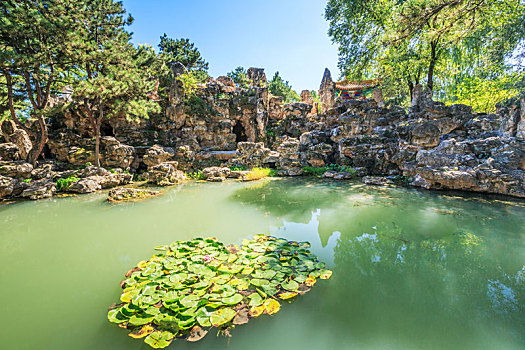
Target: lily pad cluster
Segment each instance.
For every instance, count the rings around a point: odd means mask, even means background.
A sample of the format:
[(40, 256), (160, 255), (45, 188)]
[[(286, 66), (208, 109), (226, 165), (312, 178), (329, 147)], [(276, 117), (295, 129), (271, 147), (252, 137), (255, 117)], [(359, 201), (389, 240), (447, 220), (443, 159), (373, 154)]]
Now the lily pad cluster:
[(198, 239), (175, 242), (169, 245), (155, 248), (163, 253), (153, 255), (149, 261), (143, 261), (126, 273), (126, 279), (120, 283), (123, 290), (119, 303), (111, 306), (108, 313), (108, 320), (130, 331), (129, 336), (137, 339), (141, 338), (153, 348), (166, 348), (176, 338), (192, 341), (201, 340), (213, 326), (226, 335), (236, 325), (245, 324), (251, 319), (266, 314), (272, 315), (280, 311), (281, 301), (290, 301), (299, 295), (308, 292), (316, 283), (317, 279), (329, 279), (332, 272), (309, 251), (310, 244), (256, 234), (253, 240), (243, 240), (242, 245), (225, 246), (215, 238)]

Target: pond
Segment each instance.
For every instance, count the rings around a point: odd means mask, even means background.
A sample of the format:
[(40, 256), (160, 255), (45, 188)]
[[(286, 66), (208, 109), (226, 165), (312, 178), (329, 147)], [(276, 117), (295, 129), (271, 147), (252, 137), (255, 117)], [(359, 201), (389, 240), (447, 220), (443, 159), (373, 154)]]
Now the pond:
[(1, 304), (0, 337), (3, 349), (148, 349), (147, 345), (127, 336), (125, 331), (106, 321), (107, 307), (118, 299), (121, 292), (119, 283), (128, 269), (153, 254), (153, 247), (179, 240), (213, 236), (225, 243), (238, 243), (258, 232), (312, 243), (312, 251), (334, 271), (333, 276), (273, 316), (263, 316), (233, 330), (231, 339), (209, 335), (197, 344), (175, 341), (170, 348), (191, 349), (524, 349), (525, 342), (525, 202), (474, 195), (427, 192), (401, 188), (368, 187), (355, 183), (340, 183), (301, 179), (282, 179), (245, 183), (190, 183), (166, 190), (162, 196), (139, 203), (108, 204), (102, 194), (0, 205), (0, 296)]

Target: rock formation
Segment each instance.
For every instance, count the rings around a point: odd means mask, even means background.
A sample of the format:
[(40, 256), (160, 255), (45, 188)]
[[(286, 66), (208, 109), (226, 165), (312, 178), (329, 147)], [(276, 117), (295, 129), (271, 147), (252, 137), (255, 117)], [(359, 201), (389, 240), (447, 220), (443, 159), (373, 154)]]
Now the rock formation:
[[(78, 178), (68, 189), (73, 192), (84, 193), (122, 185), (131, 181), (131, 175), (123, 171), (140, 174), (151, 183), (160, 186), (178, 184), (186, 178), (184, 172), (206, 169), (204, 176), (211, 181), (221, 181), (227, 177), (243, 178), (243, 172), (231, 171), (224, 166), (276, 168), (282, 176), (302, 175), (306, 166), (326, 169), (324, 178), (343, 179), (362, 177), (369, 184), (407, 183), (424, 188), (465, 190), (525, 197), (525, 97), (508, 104), (499, 106), (495, 114), (475, 114), (470, 107), (462, 105), (447, 106), (431, 99), (431, 95), (421, 86), (416, 86), (411, 107), (407, 110), (396, 106), (385, 107), (379, 90), (374, 91), (374, 99), (362, 100), (336, 101), (335, 86), (329, 70), (325, 70), (319, 92), (320, 114), (308, 89), (301, 93), (302, 102), (283, 105), (283, 98), (269, 95), (264, 69), (251, 68), (247, 71), (252, 85), (247, 88), (238, 88), (228, 76), (210, 80), (198, 86), (194, 94), (186, 94), (180, 81), (175, 79), (170, 89), (164, 112), (147, 120), (132, 123), (124, 117), (104, 123), (102, 128), (101, 151), (103, 166), (116, 171), (93, 170), (88, 164), (93, 162), (94, 146), (88, 123), (74, 114), (65, 112), (54, 119), (49, 131), (48, 155), (59, 162), (41, 164), (34, 169), (25, 160), (32, 143), (27, 135), (10, 122), (2, 123), (0, 143), (0, 197), (21, 196), (35, 199), (49, 197), (55, 193), (58, 179), (72, 177)], [(176, 64), (171, 67), (175, 78), (187, 71), (182, 65)]]
[(335, 103), (335, 84), (332, 79), (331, 74), (328, 68), (326, 68), (323, 76), (319, 91), (319, 95), (321, 106), (321, 113), (323, 114), (333, 107)]

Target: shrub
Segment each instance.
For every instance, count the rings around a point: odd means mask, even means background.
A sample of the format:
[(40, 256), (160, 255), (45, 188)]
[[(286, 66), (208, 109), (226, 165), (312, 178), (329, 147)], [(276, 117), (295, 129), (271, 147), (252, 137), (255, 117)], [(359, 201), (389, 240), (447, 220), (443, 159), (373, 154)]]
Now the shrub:
[(349, 166), (340, 165), (336, 164), (329, 164), (328, 166), (322, 167), (314, 167), (308, 166), (303, 168), (303, 174), (309, 176), (315, 176), (320, 177), (327, 171), (344, 172), (349, 173), (353, 178), (356, 174), (356, 170), (353, 168)]
[(179, 80), (182, 83), (184, 91), (186, 95), (191, 95), (195, 93), (197, 89), (197, 85), (198, 81), (196, 76), (193, 72), (189, 72), (180, 75), (175, 79)]
[(72, 176), (71, 177), (63, 178), (59, 178), (57, 181), (57, 191), (62, 192), (68, 191), (71, 185), (76, 182), (80, 180), (79, 178)]
[(247, 169), (245, 165), (241, 165), (239, 166), (229, 166), (230, 170), (235, 171), (246, 171)]
[(219, 113), (201, 98), (195, 95), (191, 95), (185, 100), (185, 104), (188, 109), (189, 114), (193, 116), (199, 116), (216, 115)]
[(303, 168), (303, 174), (309, 176), (315, 176), (320, 177), (328, 170), (330, 170), (326, 167), (315, 167), (307, 166)]
[(193, 172), (187, 172), (186, 175), (187, 178), (195, 180), (205, 180), (205, 178), (203, 172), (200, 170)]

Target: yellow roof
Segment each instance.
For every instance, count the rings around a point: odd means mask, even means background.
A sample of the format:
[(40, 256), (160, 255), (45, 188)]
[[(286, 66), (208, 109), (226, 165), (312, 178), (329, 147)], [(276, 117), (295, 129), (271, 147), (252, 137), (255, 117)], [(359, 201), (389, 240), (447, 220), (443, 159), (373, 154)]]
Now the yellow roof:
[(375, 80), (355, 81), (350, 81), (346, 80), (338, 82), (335, 83), (337, 89), (342, 90), (351, 91), (360, 90), (377, 86), (381, 84), (381, 80), (379, 79), (373, 79)]

